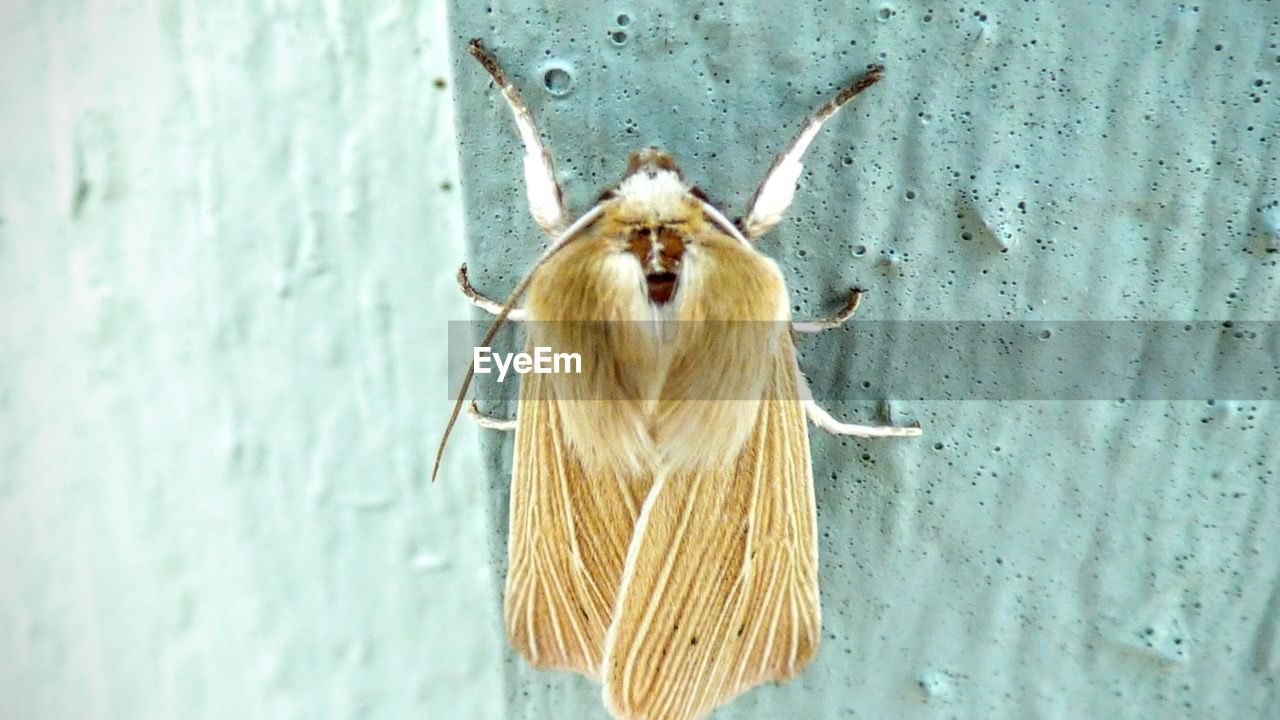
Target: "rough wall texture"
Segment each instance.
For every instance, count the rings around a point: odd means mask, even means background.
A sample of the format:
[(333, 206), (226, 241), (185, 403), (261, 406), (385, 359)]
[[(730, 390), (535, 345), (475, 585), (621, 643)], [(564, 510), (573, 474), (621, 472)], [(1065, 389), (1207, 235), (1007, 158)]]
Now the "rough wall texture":
[[(621, 174), (629, 150), (654, 143), (673, 153), (689, 177), (735, 214), (805, 114), (866, 63), (885, 62), (888, 77), (829, 126), (814, 144), (791, 216), (760, 244), (786, 271), (798, 315), (831, 309), (849, 285), (871, 288), (859, 316), (865, 320), (1276, 320), (1280, 296), (1279, 7), (1274, 3), (1033, 3), (801, 2), (781, 3), (534, 2), (454, 3), (450, 31), (455, 48), (483, 36), (522, 87), (552, 147), (569, 199), (579, 211)], [(928, 434), (917, 443), (814, 438), (825, 640), (817, 658), (796, 682), (751, 692), (717, 714), (721, 718), (1276, 717), (1280, 710), (1280, 422), (1275, 403), (1232, 397), (1184, 402), (892, 402), (895, 418), (921, 420)], [(506, 108), (474, 62), (454, 53), (471, 267), (477, 285), (501, 297), (529, 265), (542, 244), (522, 202), (518, 140)], [(602, 717), (596, 687), (574, 676), (531, 671), (508, 652), (505, 705), (511, 717)], [(847, 400), (871, 375), (854, 363), (848, 342), (834, 334), (800, 343), (814, 390), (846, 418), (876, 419), (878, 403)], [(493, 565), (503, 573), (509, 439), (488, 437)], [(489, 384), (480, 392), (494, 408), (512, 391)]]
[[(1086, 3), (703, 3), (668, 11), (655, 3), (457, 4), (448, 30), (436, 3), (200, 2), (7, 3), (0, 10), (0, 613), (0, 718), (603, 718), (595, 688), (567, 674), (530, 672), (502, 642), (497, 589), (504, 571), (507, 440), (489, 436), (483, 460), (467, 425), (455, 437), (441, 483), (424, 483), (444, 410), (443, 321), (467, 317), (450, 278), (463, 253), (445, 55), (473, 35), (487, 38), (526, 89), (578, 209), (621, 172), (625, 150), (660, 143), (720, 202), (737, 209), (801, 117), (854, 69), (880, 59), (891, 74), (817, 139), (791, 216), (761, 244), (786, 269), (800, 314), (829, 309), (848, 285), (870, 287), (863, 319), (1275, 319), (1280, 292), (1277, 148), (1280, 11), (1274, 2), (1127, 5)], [(1280, 704), (1280, 499), (1275, 404), (1219, 397), (1215, 403), (893, 402), (894, 415), (923, 422), (925, 441), (875, 443), (814, 437), (826, 634), (819, 656), (796, 682), (747, 694), (716, 717), (1273, 717)], [(477, 284), (501, 294), (529, 264), (540, 244), (519, 193), (518, 147), (508, 116), (477, 67), (455, 58), (472, 264)], [(865, 379), (838, 333), (801, 346), (815, 389), (844, 417), (874, 419), (877, 404), (839, 400)]]
[(425, 483), (444, 410), (444, 318), (465, 313), (440, 259), (461, 257), (462, 246), (443, 6), (437, 3), (283, 2), (3, 3), (0, 29), (0, 359), (0, 719), (23, 720), (98, 718), (497, 718), (502, 643), (488, 558), (482, 484), (471, 480), (478, 458), (474, 433), (464, 426), (450, 454), (449, 483)]

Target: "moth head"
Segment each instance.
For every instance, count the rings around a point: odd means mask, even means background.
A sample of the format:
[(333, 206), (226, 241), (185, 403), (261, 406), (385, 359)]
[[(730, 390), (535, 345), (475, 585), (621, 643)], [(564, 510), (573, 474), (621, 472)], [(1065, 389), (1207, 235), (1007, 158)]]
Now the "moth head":
[(684, 180), (680, 170), (671, 156), (654, 147), (649, 147), (631, 153), (625, 175), (616, 187), (605, 193), (601, 200), (615, 199), (619, 218), (623, 223), (638, 223), (678, 221), (686, 219), (690, 210), (690, 186)]
[(685, 240), (683, 226), (696, 211), (698, 201), (672, 157), (653, 146), (631, 153), (625, 175), (617, 186), (603, 195), (602, 201), (609, 203), (609, 213), (623, 228), (625, 243), (624, 251), (633, 255), (643, 270), (650, 301), (656, 305), (663, 305), (670, 301), (676, 290), (683, 257)]
[(662, 172), (674, 173), (677, 178), (681, 178), (681, 171), (671, 156), (656, 147), (651, 146), (632, 152), (629, 157), (628, 164), (624, 179), (642, 172), (647, 176), (651, 178)]

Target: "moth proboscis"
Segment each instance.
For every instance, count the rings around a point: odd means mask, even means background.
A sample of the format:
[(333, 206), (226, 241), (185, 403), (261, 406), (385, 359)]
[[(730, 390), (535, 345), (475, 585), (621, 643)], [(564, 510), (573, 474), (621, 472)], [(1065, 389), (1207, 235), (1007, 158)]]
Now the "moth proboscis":
[[(504, 303), (497, 303), (473, 289), (462, 265), (458, 282), (472, 303), (497, 316), (480, 344), (487, 347), (504, 319), (527, 321), (527, 345), (588, 345), (601, 371), (578, 376), (528, 374), (522, 378), (515, 422), (474, 415), (486, 427), (515, 431), (504, 614), (509, 641), (536, 667), (572, 669), (602, 683), (605, 706), (615, 718), (698, 719), (754, 685), (791, 678), (813, 657), (819, 641), (816, 516), (806, 418), (831, 433), (864, 437), (918, 437), (919, 427), (867, 426), (839, 423), (812, 400), (797, 362), (794, 334), (836, 328), (852, 314), (862, 293), (854, 289), (839, 314), (819, 320), (793, 321), (782, 272), (750, 242), (777, 224), (792, 201), (804, 153), (823, 124), (852, 98), (881, 79), (883, 67), (874, 65), (816, 111), (771, 166), (740, 221), (732, 222), (685, 179), (671, 157), (654, 147), (634, 152), (622, 180), (573, 223), (532, 115), (494, 56), (476, 39), (467, 49), (487, 70), (512, 111), (525, 149), (524, 172), (530, 213), (552, 242)], [(467, 372), (437, 453), (433, 479), (475, 370)]]

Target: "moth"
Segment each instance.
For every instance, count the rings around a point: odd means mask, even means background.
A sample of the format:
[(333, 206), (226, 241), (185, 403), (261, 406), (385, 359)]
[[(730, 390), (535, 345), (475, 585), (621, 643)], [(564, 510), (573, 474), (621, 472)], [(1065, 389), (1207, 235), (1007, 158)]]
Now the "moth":
[[(853, 314), (861, 295), (855, 288), (840, 311), (829, 318), (793, 322), (783, 274), (752, 242), (778, 223), (794, 197), (803, 154), (827, 119), (882, 77), (883, 67), (874, 65), (819, 108), (770, 167), (740, 221), (731, 221), (682, 175), (672, 157), (652, 146), (633, 153), (621, 181), (573, 221), (531, 113), (495, 58), (478, 39), (467, 48), (486, 70), (512, 110), (525, 151), (523, 166), (530, 213), (552, 242), (503, 304), (474, 290), (462, 265), (457, 280), (471, 302), (498, 317), (480, 344), (487, 347), (503, 320), (525, 320), (529, 345), (569, 346), (589, 349), (594, 369), (577, 376), (527, 375), (522, 378), (515, 422), (472, 414), (486, 427), (515, 431), (504, 611), (508, 639), (534, 667), (572, 670), (602, 683), (604, 705), (616, 719), (697, 719), (755, 685), (792, 678), (813, 657), (819, 642), (820, 614), (814, 491), (806, 419), (832, 433), (870, 438), (919, 436), (920, 427), (866, 426), (840, 423), (813, 401), (798, 365), (794, 334), (836, 328)], [(437, 454), (434, 479), (448, 435), (460, 412), (474, 366), (468, 371)]]

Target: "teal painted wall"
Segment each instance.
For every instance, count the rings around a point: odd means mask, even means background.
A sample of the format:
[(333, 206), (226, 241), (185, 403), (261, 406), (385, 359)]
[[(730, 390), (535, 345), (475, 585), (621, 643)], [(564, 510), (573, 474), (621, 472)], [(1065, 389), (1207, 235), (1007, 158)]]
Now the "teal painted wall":
[[(500, 626), (509, 440), (460, 425), (439, 483), (425, 482), (445, 413), (445, 321), (472, 318), (451, 285), (455, 264), (468, 259), (478, 286), (502, 295), (542, 246), (521, 199), (518, 143), (507, 112), (460, 47), (467, 37), (484, 36), (523, 86), (555, 153), (568, 196), (579, 210), (620, 174), (629, 149), (658, 142), (725, 208), (740, 208), (774, 153), (814, 104), (866, 62), (884, 61), (890, 74), (816, 140), (792, 215), (760, 244), (786, 271), (799, 315), (830, 310), (848, 285), (868, 287), (862, 320), (1276, 320), (1280, 294), (1280, 158), (1277, 151), (1280, 6), (1261, 2), (1103, 6), (1093, 3), (693, 3), (456, 3), (448, 25), (440, 3), (115, 2), (6, 4), (0, 14), (0, 568), (0, 718), (603, 718), (596, 688), (572, 675), (531, 671), (507, 649)], [(1280, 423), (1274, 402), (1222, 398), (1183, 402), (892, 402), (893, 416), (923, 422), (923, 442), (867, 442), (814, 436), (825, 634), (819, 655), (797, 681), (747, 693), (715, 718), (1274, 717), (1280, 705)], [(865, 378), (840, 333), (800, 344), (816, 392), (842, 417), (876, 421), (879, 403), (840, 399)], [(549, 62), (569, 69), (573, 85), (563, 97), (540, 89)], [(478, 393), (495, 408), (502, 392), (488, 383)]]
[(462, 427), (449, 457), (448, 483), (426, 483), (443, 413), (445, 319), (466, 313), (448, 270), (464, 252), (442, 4), (120, 2), (6, 4), (0, 15), (0, 128), (0, 719), (25, 720), (208, 718), (499, 718), (501, 639), (497, 605), (474, 431)]

